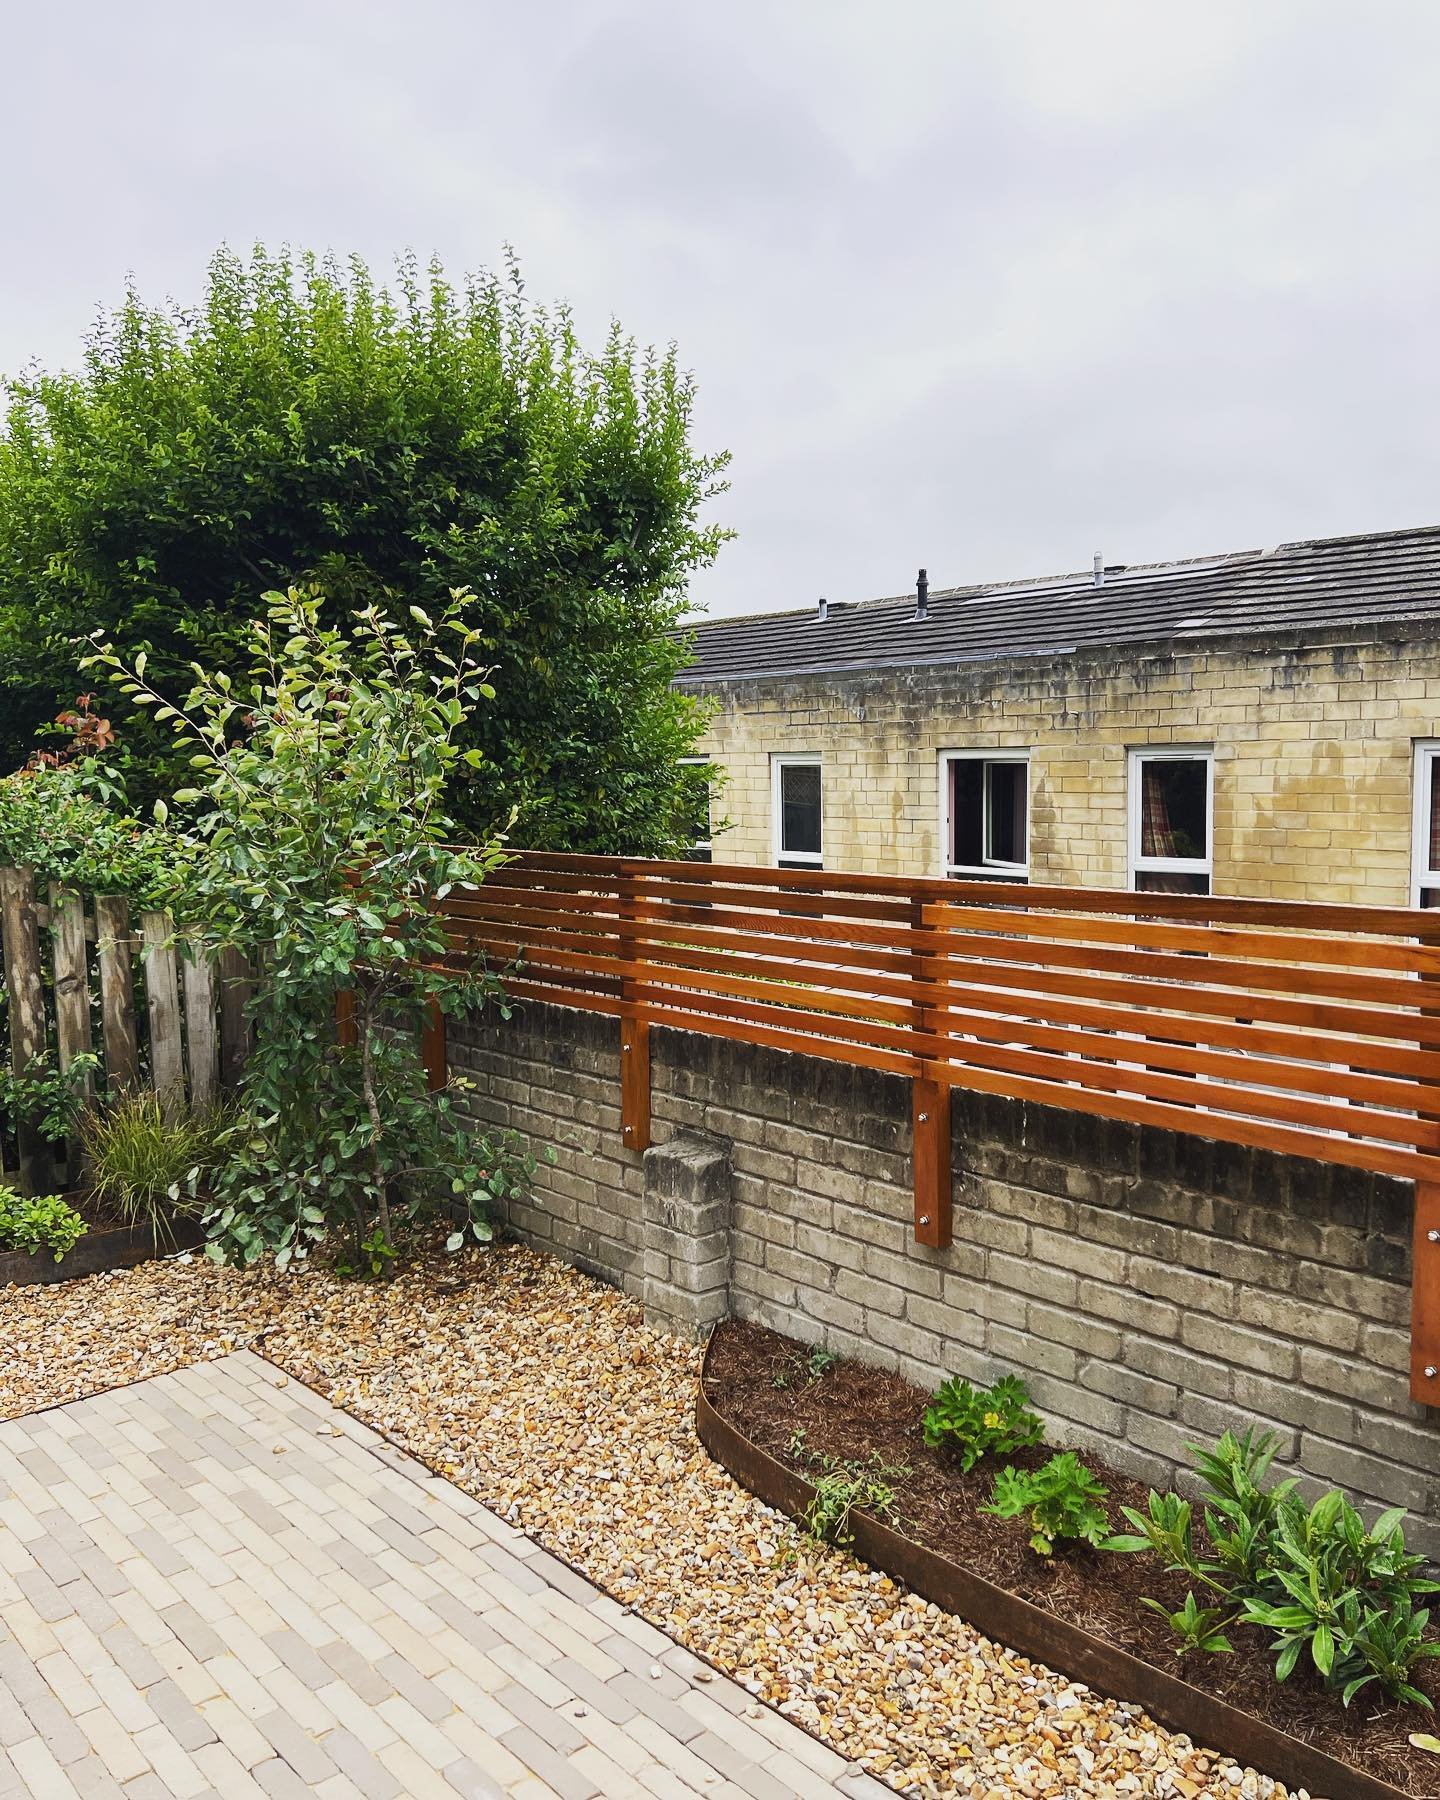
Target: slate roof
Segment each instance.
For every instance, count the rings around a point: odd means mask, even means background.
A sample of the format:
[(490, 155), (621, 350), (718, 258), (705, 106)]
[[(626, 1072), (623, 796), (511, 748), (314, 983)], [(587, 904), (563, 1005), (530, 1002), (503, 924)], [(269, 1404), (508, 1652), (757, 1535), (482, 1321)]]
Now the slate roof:
[(1380, 623), (1440, 621), (1440, 525), (1416, 529), (1301, 542), (1180, 562), (1108, 568), (1103, 586), (1094, 586), (1093, 571), (1027, 581), (930, 590), (928, 618), (917, 621), (914, 593), (831, 608), (824, 621), (810, 608), (704, 621), (685, 627), (694, 633), (696, 660), (678, 679), (689, 684), (783, 675), (1061, 654), (1083, 648), (1203, 639), (1258, 631), (1299, 634)]

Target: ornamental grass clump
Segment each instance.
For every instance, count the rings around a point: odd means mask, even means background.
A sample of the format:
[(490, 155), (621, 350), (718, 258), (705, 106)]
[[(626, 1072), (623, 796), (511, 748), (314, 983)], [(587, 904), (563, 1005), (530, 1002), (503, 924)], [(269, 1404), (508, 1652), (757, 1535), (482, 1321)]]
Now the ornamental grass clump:
[(1440, 1586), (1422, 1572), (1425, 1559), (1406, 1550), (1400, 1507), (1383, 1513), (1371, 1526), (1337, 1489), (1307, 1507), (1291, 1479), (1264, 1485), (1277, 1446), (1273, 1434), (1225, 1432), (1213, 1451), (1191, 1446), (1201, 1483), (1202, 1535), (1190, 1502), (1175, 1494), (1150, 1493), (1146, 1512), (1122, 1508), (1134, 1531), (1106, 1539), (1109, 1550), (1158, 1553), (1169, 1571), (1187, 1575), (1206, 1590), (1210, 1604), (1201, 1606), (1192, 1588), (1178, 1612), (1151, 1598), (1144, 1603), (1169, 1621), (1183, 1651), (1229, 1652), (1234, 1629), (1251, 1625), (1270, 1633), (1277, 1680), (1285, 1680), (1304, 1662), (1346, 1705), (1372, 1684), (1390, 1700), (1431, 1708), (1432, 1702), (1414, 1682), (1420, 1663), (1440, 1655), (1440, 1642), (1429, 1634), (1429, 1609), (1417, 1603)]
[(149, 1228), (157, 1241), (174, 1241), (173, 1218), (201, 1210), (199, 1196), (207, 1192), (212, 1172), (225, 1156), (227, 1141), (238, 1123), (233, 1106), (168, 1107), (156, 1093), (147, 1090), (125, 1095), (82, 1114), (79, 1133), (88, 1176), (94, 1196), (130, 1228)]
[[(266, 617), (251, 628), (248, 671), (194, 667), (195, 683), (186, 701), (172, 702), (147, 682), (145, 652), (128, 662), (102, 643), (91, 658), (183, 748), (200, 784), (173, 797), (190, 812), (196, 855), (184, 894), (188, 938), (208, 954), (234, 949), (264, 974), (249, 1008), (254, 1036), (240, 1091), (244, 1113), (210, 1179), (214, 1202), (206, 1217), (210, 1257), (247, 1265), (272, 1252), (279, 1267), (330, 1241), (343, 1270), (388, 1275), (405, 1228), (443, 1227), (449, 1248), (490, 1238), (489, 1207), (527, 1177), (529, 1162), (510, 1139), (475, 1135), (455, 1107), (460, 1082), (432, 1094), (416, 1046), (416, 1025), (430, 1013), (459, 1014), (497, 993), (496, 972), (454, 953), (437, 907), (451, 892), (476, 888), (507, 859), (501, 832), (461, 849), (443, 796), (482, 760), (461, 738), (468, 714), (494, 694), (480, 663), (483, 638), (470, 594), (456, 590), (433, 618), (413, 605), (404, 624), (375, 605), (356, 613), (344, 630), (329, 623), (317, 589), (266, 595)], [(351, 1025), (338, 1035), (335, 1020), (342, 1001)]]

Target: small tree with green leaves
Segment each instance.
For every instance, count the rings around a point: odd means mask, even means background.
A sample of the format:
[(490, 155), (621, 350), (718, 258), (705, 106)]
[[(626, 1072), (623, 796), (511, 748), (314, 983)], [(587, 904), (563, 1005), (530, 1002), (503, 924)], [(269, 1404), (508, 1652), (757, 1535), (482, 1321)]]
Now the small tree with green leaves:
[[(506, 859), (501, 838), (458, 849), (442, 797), (481, 757), (461, 740), (470, 709), (490, 697), (467, 593), (457, 590), (432, 617), (412, 606), (407, 626), (369, 605), (344, 630), (326, 623), (317, 591), (267, 594), (268, 617), (251, 628), (249, 676), (194, 666), (195, 684), (184, 702), (168, 699), (147, 682), (145, 654), (127, 663), (106, 643), (91, 657), (183, 747), (199, 782), (174, 797), (191, 810), (199, 851), (182, 896), (186, 918), (209, 949), (236, 948), (260, 971), (253, 1011), (255, 1042), (243, 1080), (246, 1117), (216, 1178), (209, 1254), (247, 1264), (271, 1250), (282, 1267), (344, 1225), (350, 1232), (354, 1269), (385, 1273), (395, 1259), (399, 1224), (450, 1213), (449, 1247), (490, 1236), (486, 1205), (522, 1174), (514, 1148), (474, 1138), (454, 1109), (455, 1086), (432, 1095), (416, 1050), (413, 1025), (432, 1005), (454, 1014), (494, 994), (487, 970), (452, 960), (436, 904), (454, 889), (476, 886)], [(353, 1010), (353, 1044), (337, 1041), (336, 1007), (342, 993)]]

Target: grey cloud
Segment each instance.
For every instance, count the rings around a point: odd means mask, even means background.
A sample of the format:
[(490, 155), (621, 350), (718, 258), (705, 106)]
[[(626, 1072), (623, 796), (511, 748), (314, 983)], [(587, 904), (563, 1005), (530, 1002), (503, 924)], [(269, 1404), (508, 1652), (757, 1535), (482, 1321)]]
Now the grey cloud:
[(192, 294), (214, 244), (265, 238), (361, 252), (379, 267), (405, 245), (471, 267), (515, 244), (534, 294), (572, 300), (583, 331), (598, 336), (613, 311), (642, 339), (675, 339), (701, 380), (700, 441), (734, 451), (734, 487), (718, 510), (741, 534), (695, 588), (696, 602), (727, 611), (897, 590), (923, 561), (937, 584), (1082, 566), (1097, 546), (1119, 562), (1435, 519), (1440, 420), (1437, 62), (1440, 12), (1429, 0), (1269, 0), (1158, 8), (1146, 0), (1024, 0), (1002, 7), (942, 0), (743, 0), (705, 9), (662, 0), (546, 0), (526, 8), (469, 0), (256, 1), (241, 13), (149, 0), (118, 10), (92, 2), (71, 9), (6, 8), (0, 369), (73, 361), (96, 302), (115, 300), (130, 269), (146, 293)]

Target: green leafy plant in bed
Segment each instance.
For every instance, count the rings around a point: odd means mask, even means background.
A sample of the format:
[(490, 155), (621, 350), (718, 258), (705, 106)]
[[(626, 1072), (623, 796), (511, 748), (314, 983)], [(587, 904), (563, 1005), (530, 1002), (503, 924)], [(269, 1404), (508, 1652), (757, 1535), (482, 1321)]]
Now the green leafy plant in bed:
[(57, 1263), (84, 1237), (87, 1228), (80, 1214), (59, 1195), (24, 1196), (12, 1187), (0, 1184), (0, 1251), (13, 1250), (35, 1255), (48, 1251)]
[(809, 1466), (815, 1492), (800, 1521), (810, 1537), (847, 1549), (853, 1540), (851, 1516), (857, 1508), (893, 1523), (898, 1523), (895, 1483), (911, 1474), (908, 1466), (888, 1463), (875, 1452), (868, 1459), (838, 1458), (810, 1448), (802, 1428), (793, 1433), (788, 1446), (793, 1457)]
[(1030, 1545), (1039, 1555), (1051, 1556), (1058, 1540), (1070, 1540), (1099, 1546), (1109, 1534), (1110, 1521), (1104, 1504), (1108, 1491), (1073, 1451), (1056, 1454), (1038, 1470), (1025, 1472), (1008, 1465), (996, 1478), (991, 1502), (980, 1507), (981, 1512), (1008, 1519), (1028, 1514), (1032, 1530)]
[(1276, 1680), (1286, 1680), (1303, 1660), (1346, 1705), (1372, 1683), (1391, 1700), (1428, 1707), (1432, 1704), (1414, 1681), (1420, 1663), (1440, 1654), (1440, 1643), (1427, 1636), (1429, 1609), (1417, 1603), (1440, 1586), (1422, 1573), (1425, 1560), (1405, 1548), (1402, 1508), (1385, 1512), (1371, 1526), (1337, 1489), (1307, 1507), (1290, 1478), (1268, 1486), (1265, 1479), (1276, 1449), (1273, 1435), (1225, 1433), (1213, 1450), (1191, 1447), (1202, 1490), (1203, 1539), (1197, 1532), (1192, 1504), (1178, 1495), (1150, 1492), (1146, 1511), (1122, 1508), (1134, 1531), (1106, 1539), (1105, 1548), (1158, 1553), (1167, 1568), (1207, 1588), (1214, 1604), (1202, 1608), (1191, 1589), (1179, 1612), (1147, 1600), (1175, 1629), (1181, 1650), (1228, 1651), (1233, 1628), (1254, 1625), (1272, 1634)]
[(978, 1391), (968, 1381), (954, 1377), (940, 1386), (923, 1414), (923, 1430), (927, 1444), (952, 1450), (967, 1473), (986, 1454), (1007, 1454), (1039, 1443), (1043, 1435), (1043, 1421), (1029, 1409), (1029, 1394), (1023, 1382), (1013, 1375), (1003, 1377), (988, 1388)]

